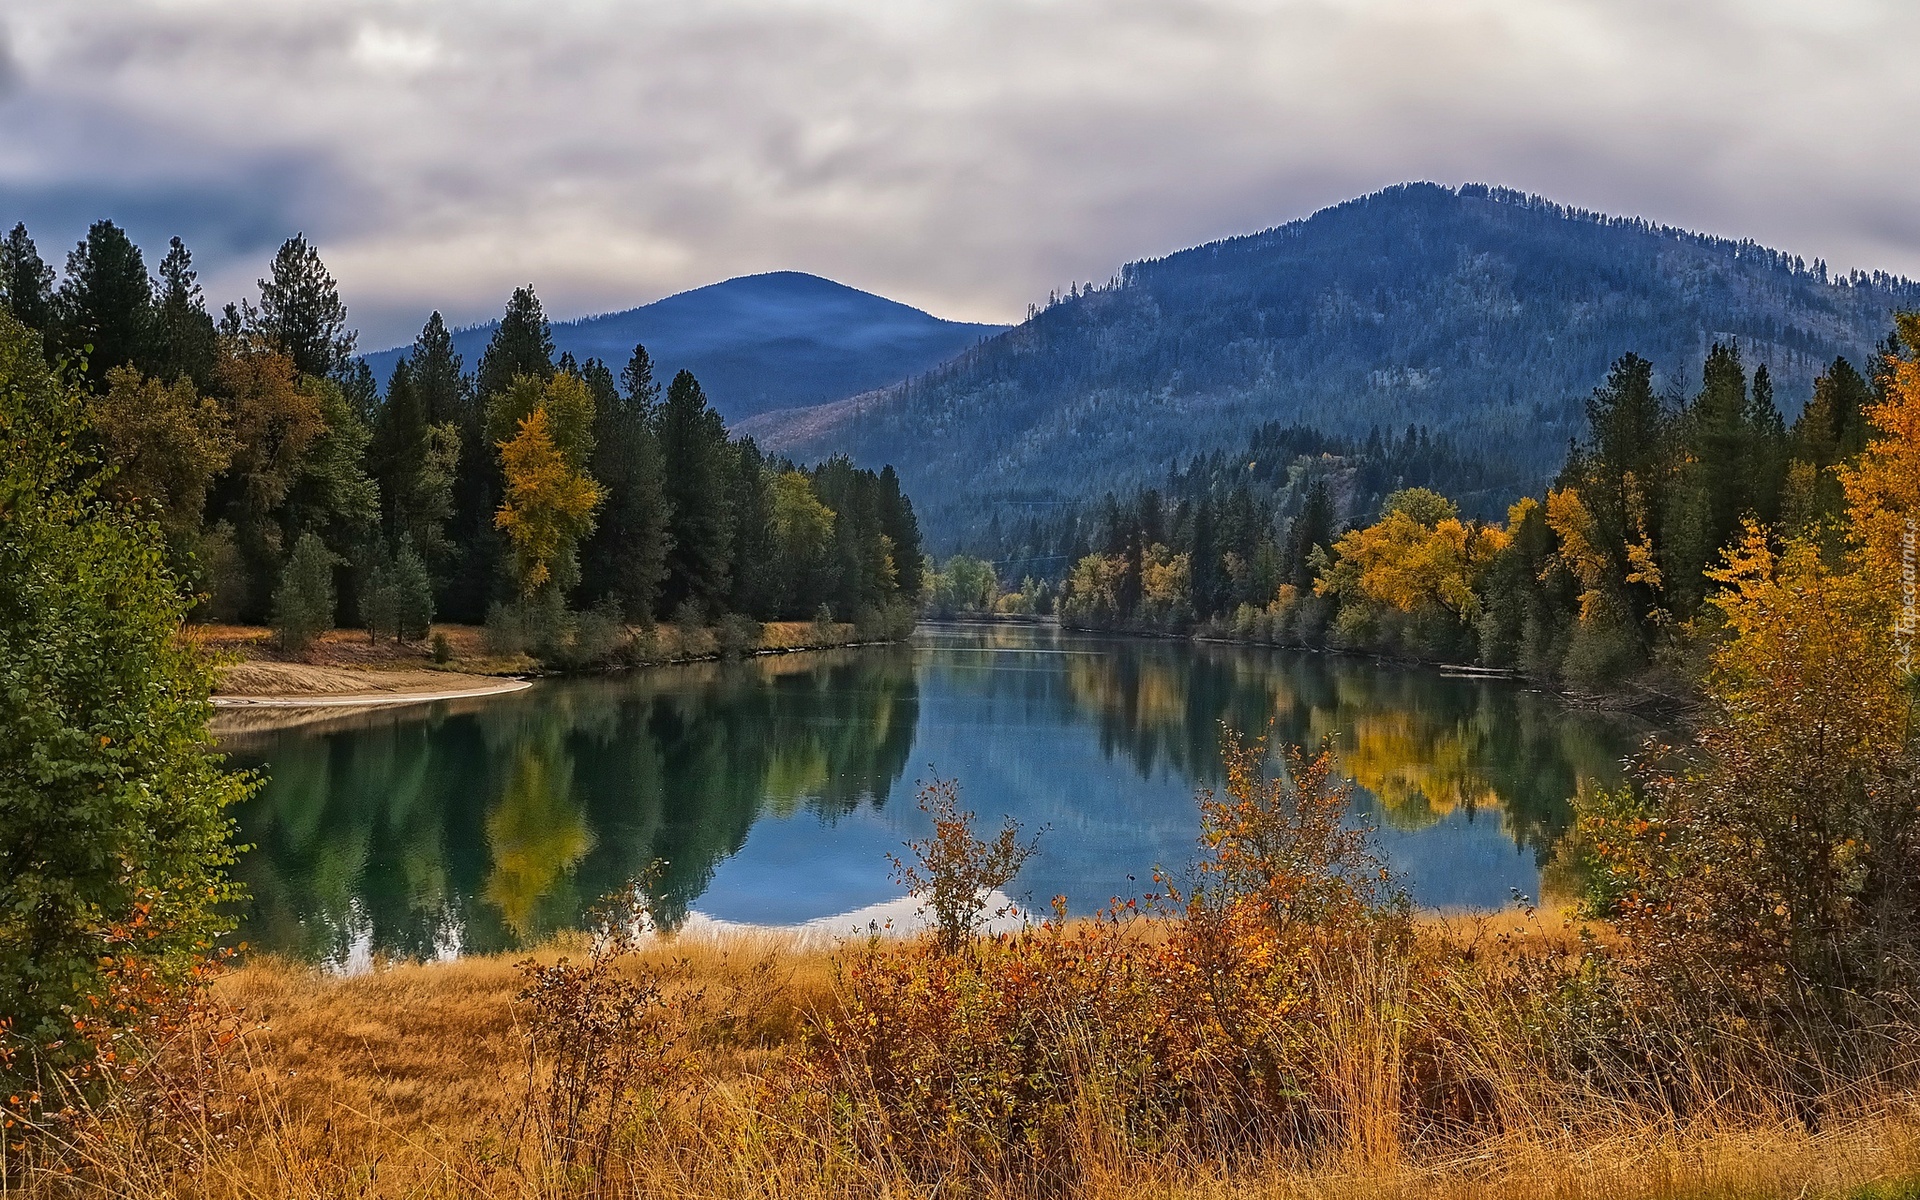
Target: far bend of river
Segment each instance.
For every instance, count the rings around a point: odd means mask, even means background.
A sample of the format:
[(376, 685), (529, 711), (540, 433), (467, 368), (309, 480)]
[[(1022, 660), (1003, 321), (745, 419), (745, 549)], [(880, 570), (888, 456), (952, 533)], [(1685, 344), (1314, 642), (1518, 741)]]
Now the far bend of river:
[(1513, 684), (1315, 653), (1066, 634), (1044, 626), (924, 625), (908, 645), (800, 654), (539, 683), (519, 695), (363, 712), (290, 728), (224, 735), (234, 765), (263, 767), (271, 779), (236, 815), (246, 852), (237, 870), (253, 895), (240, 936), (253, 946), (347, 967), (378, 954), (425, 958), (520, 947), (575, 923), (595, 901), (664, 862), (652, 886), (661, 913), (787, 926), (898, 900), (887, 856), (930, 827), (914, 803), (918, 779), (951, 776), (987, 828), (1009, 813), (1040, 836), (1041, 850), (1009, 892), (1042, 910), (1059, 893), (1081, 914), (1150, 890), (1153, 869), (1191, 863), (1197, 830), (1196, 789), (1217, 782), (1220, 722), (1255, 733), (1273, 719), (1276, 739), (1312, 745), (1329, 736), (1357, 789), (1355, 805), (1422, 906), (1489, 909), (1538, 892), (1577, 788), (1615, 785), (1640, 729)]

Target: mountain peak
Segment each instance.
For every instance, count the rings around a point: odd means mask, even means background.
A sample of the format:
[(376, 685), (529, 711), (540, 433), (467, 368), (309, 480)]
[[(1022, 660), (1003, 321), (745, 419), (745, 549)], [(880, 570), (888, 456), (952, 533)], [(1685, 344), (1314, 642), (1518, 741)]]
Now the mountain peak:
[[(791, 270), (737, 277), (681, 292), (639, 307), (552, 324), (556, 352), (571, 352), (578, 361), (599, 357), (618, 371), (638, 343), (646, 345), (662, 378), (686, 368), (698, 377), (717, 410), (730, 422), (766, 410), (816, 404), (895, 383), (933, 367), (1003, 327), (942, 320), (916, 308), (821, 277)], [(476, 363), (497, 322), (457, 331), (454, 344), (470, 366)], [(385, 379), (406, 347), (366, 355), (377, 378)]]
[(1251, 429), (1270, 421), (1350, 436), (1422, 426), (1492, 460), (1514, 493), (1550, 478), (1583, 422), (1583, 402), (1618, 356), (1633, 351), (1655, 363), (1662, 387), (1692, 388), (1711, 343), (1736, 341), (1750, 366), (1765, 362), (1789, 417), (1809, 393), (1813, 378), (1839, 355), (1861, 364), (1887, 330), (1892, 310), (1920, 302), (1920, 284), (1887, 274), (1828, 279), (1825, 267), (1762, 246), (1579, 209), (1506, 188), (1407, 183), (1328, 207), (1297, 221), (1125, 266), (1115, 284), (1062, 297), (1019, 326), (906, 385), (803, 412), (766, 414), (748, 428), (768, 447), (803, 458), (847, 451), (863, 462), (894, 462), (938, 537), (983, 524), (1004, 504), (1003, 521), (1097, 490), (1154, 481), (1174, 463), (1243, 444)]

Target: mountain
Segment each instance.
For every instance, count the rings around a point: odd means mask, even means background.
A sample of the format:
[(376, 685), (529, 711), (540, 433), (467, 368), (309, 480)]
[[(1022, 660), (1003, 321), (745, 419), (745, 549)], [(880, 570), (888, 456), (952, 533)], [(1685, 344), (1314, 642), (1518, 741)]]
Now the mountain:
[(1296, 423), (1354, 438), (1418, 425), (1487, 460), (1506, 495), (1542, 486), (1560, 466), (1569, 438), (1582, 432), (1582, 403), (1615, 358), (1632, 350), (1654, 362), (1667, 388), (1692, 390), (1710, 344), (1736, 339), (1749, 366), (1766, 362), (1789, 420), (1808, 396), (1813, 378), (1838, 354), (1860, 364), (1887, 333), (1894, 308), (1920, 306), (1920, 284), (1882, 274), (1829, 278), (1825, 268), (1759, 246), (1573, 209), (1506, 189), (1414, 183), (1344, 203), (1287, 225), (1126, 266), (1110, 285), (1074, 293), (921, 377), (831, 404), (760, 415), (744, 425), (767, 449), (806, 459), (844, 450), (863, 463), (893, 462), (938, 544), (951, 545), (987, 524), (1164, 476), (1197, 453), (1239, 449), (1262, 422)]
[[(900, 303), (809, 274), (778, 272), (736, 278), (681, 293), (638, 308), (552, 325), (556, 353), (570, 351), (579, 361), (600, 357), (618, 374), (638, 342), (647, 345), (662, 383), (683, 367), (696, 375), (713, 404), (729, 422), (771, 409), (817, 404), (891, 384), (928, 370), (1005, 327), (947, 321)], [(453, 339), (469, 370), (474, 369), (497, 323), (458, 330)], [(383, 387), (405, 346), (365, 356)]]

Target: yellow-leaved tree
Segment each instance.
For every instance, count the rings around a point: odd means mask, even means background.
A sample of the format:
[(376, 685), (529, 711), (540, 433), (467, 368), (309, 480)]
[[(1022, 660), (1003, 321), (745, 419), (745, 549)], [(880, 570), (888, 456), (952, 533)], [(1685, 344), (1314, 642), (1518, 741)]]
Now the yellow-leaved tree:
[(1388, 498), (1382, 518), (1373, 525), (1349, 531), (1336, 543), (1334, 564), (1316, 585), (1316, 593), (1363, 601), (1411, 614), (1436, 605), (1465, 623), (1474, 620), (1480, 612), (1479, 582), (1488, 564), (1509, 541), (1506, 532), (1496, 526), (1462, 522), (1452, 502), (1424, 488), (1408, 488)]
[[(1858, 1061), (1887, 1048), (1874, 1033), (1910, 1027), (1920, 970), (1920, 784), (1916, 776), (1914, 692), (1901, 638), (1905, 598), (1900, 578), (1920, 514), (1920, 364), (1905, 356), (1892, 361), (1883, 401), (1869, 413), (1876, 433), (1856, 466), (1840, 471), (1849, 501), (1847, 556), (1832, 562), (1815, 536), (1779, 538), (1753, 523), (1708, 576), (1722, 587), (1711, 599), (1730, 637), (1713, 653), (1695, 751), (1677, 763), (1647, 762), (1638, 787), (1578, 800), (1579, 836), (1587, 847), (1595, 908), (1614, 918), (1666, 988), (1663, 1001), (1727, 1004), (1745, 1020), (1768, 1017), (1778, 1035), (1813, 1036), (1806, 1064), (1833, 1052)], [(1899, 322), (1909, 345), (1920, 343), (1920, 316)]]
[(600, 486), (556, 444), (547, 407), (543, 403), (519, 421), (516, 435), (499, 444), (505, 476), (505, 498), (495, 517), (495, 526), (505, 532), (513, 548), (515, 570), (523, 595), (531, 597), (550, 585), (564, 589), (578, 578), (577, 545), (594, 529), (594, 513), (604, 497)]

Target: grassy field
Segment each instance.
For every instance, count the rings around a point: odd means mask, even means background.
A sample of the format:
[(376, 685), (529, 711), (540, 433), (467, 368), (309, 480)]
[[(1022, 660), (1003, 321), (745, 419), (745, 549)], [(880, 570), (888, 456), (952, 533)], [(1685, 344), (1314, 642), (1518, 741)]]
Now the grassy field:
[[(1363, 1021), (1349, 1022), (1336, 1067), (1364, 1100), (1339, 1118), (1356, 1136), (1310, 1150), (1286, 1146), (1215, 1161), (1145, 1147), (1095, 1102), (1065, 1120), (1074, 1174), (1064, 1185), (950, 1175), (936, 1182), (900, 1158), (833, 1136), (861, 1124), (861, 1106), (887, 1100), (844, 1089), (833, 1113), (820, 1029), (850, 1017), (854, 976), (879, 960), (927, 952), (925, 946), (852, 944), (829, 950), (800, 948), (774, 935), (643, 941), (637, 951), (606, 961), (601, 981), (641, 981), (650, 1024), (627, 1032), (650, 1042), (601, 1158), (563, 1153), (553, 1120), (556, 1076), (592, 1077), (599, 1066), (558, 1058), (535, 1035), (538, 1002), (524, 995), (538, 965), (587, 961), (583, 942), (559, 942), (526, 959), (479, 957), (441, 964), (398, 964), (346, 978), (260, 958), (218, 980), (209, 1005), (163, 1055), (165, 1082), (78, 1126), (67, 1175), (41, 1174), (24, 1184), (27, 1194), (213, 1198), (678, 1196), (811, 1197), (1068, 1194), (1087, 1197), (1534, 1198), (1906, 1197), (1920, 1194), (1920, 1110), (1909, 1095), (1862, 1097), (1817, 1127), (1741, 1096), (1681, 1118), (1655, 1104), (1596, 1101), (1532, 1076), (1519, 1058), (1496, 1069), (1520, 1104), (1483, 1128), (1439, 1139), (1421, 1131), (1389, 1087), (1364, 1086), (1402, 1071), (1404, 1050)], [(1430, 952), (1517, 962), (1570, 949), (1574, 934), (1560, 918), (1510, 915), (1421, 921), (1418, 937)], [(1160, 937), (1154, 922), (1133, 923), (1136, 949)]]

